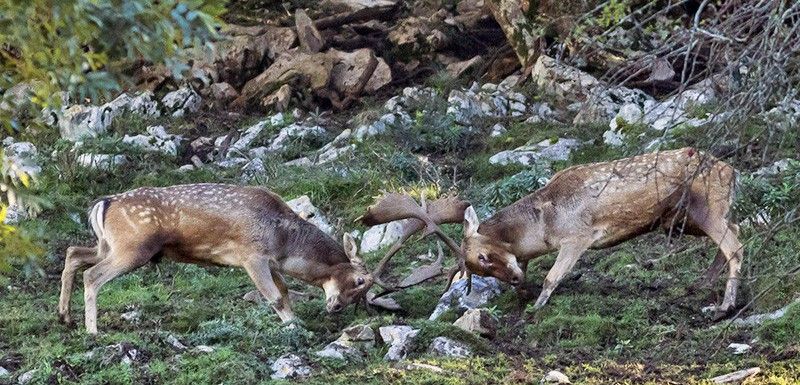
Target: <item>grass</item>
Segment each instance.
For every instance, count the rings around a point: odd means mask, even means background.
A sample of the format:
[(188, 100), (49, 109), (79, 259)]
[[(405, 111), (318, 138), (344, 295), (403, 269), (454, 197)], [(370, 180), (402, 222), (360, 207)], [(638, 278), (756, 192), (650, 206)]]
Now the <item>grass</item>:
[[(93, 198), (141, 186), (201, 182), (242, 183), (238, 171), (207, 168), (183, 173), (175, 171), (183, 161), (121, 147), (118, 138), (127, 133), (141, 133), (152, 121), (121, 120), (106, 139), (86, 142), (85, 150), (125, 153), (132, 161), (124, 169), (101, 171), (78, 168), (70, 144), (47, 139), (40, 153), (60, 152), (46, 163), (36, 193), (51, 205), (39, 218), (24, 223), (25, 230), (38, 235), (47, 248), (43, 278), (15, 274), (5, 277), (0, 294), (0, 365), (13, 373), (13, 378), (0, 378), (0, 384), (15, 382), (18, 375), (36, 369), (32, 384), (67, 383), (103, 384), (290, 383), (270, 380), (272, 361), (289, 351), (307, 358), (315, 373), (307, 384), (502, 384), (537, 383), (552, 368), (566, 373), (574, 383), (660, 384), (666, 382), (701, 384), (709, 377), (756, 365), (765, 372), (757, 378), (761, 383), (786, 384), (799, 382), (800, 306), (794, 305), (785, 317), (754, 328), (721, 327), (698, 309), (719, 301), (724, 281), (690, 294), (686, 289), (710, 263), (717, 249), (710, 242), (687, 237), (668, 242), (662, 234), (648, 235), (607, 250), (588, 252), (555, 292), (547, 306), (537, 312), (510, 289), (489, 304), (498, 316), (500, 329), (494, 339), (479, 338), (452, 326), (456, 313), (447, 313), (436, 321), (427, 321), (445, 285), (441, 280), (393, 295), (405, 310), (396, 314), (351, 307), (335, 317), (325, 313), (321, 290), (288, 280), (292, 289), (307, 292), (311, 298), (294, 304), (300, 327), (287, 329), (268, 306), (245, 302), (240, 297), (254, 287), (241, 269), (200, 267), (167, 262), (147, 266), (107, 284), (99, 295), (99, 336), (88, 337), (80, 326), (72, 328), (56, 323), (60, 272), (66, 245), (91, 243), (84, 212)], [(352, 154), (323, 167), (284, 167), (281, 160), (266, 160), (266, 172), (247, 183), (267, 186), (288, 200), (304, 194), (334, 221), (338, 231), (366, 230), (353, 222), (382, 191), (405, 191), (433, 196), (456, 188), (483, 213), (507, 204), (539, 187), (539, 177), (575, 164), (619, 158), (629, 150), (601, 145), (602, 126), (575, 127), (552, 124), (512, 124), (506, 134), (486, 141), (447, 135), (452, 123), (443, 116), (415, 115), (412, 132), (421, 136), (402, 140), (390, 135), (363, 141)], [(746, 248), (740, 306), (753, 300), (751, 312), (773, 311), (791, 301), (800, 291), (797, 277), (781, 275), (799, 263), (800, 231), (794, 224), (777, 227), (765, 242), (765, 229), (743, 225), (742, 238)], [(345, 363), (318, 357), (313, 353), (338, 337), (344, 327), (356, 324), (370, 325), (407, 324), (421, 330), (408, 361), (440, 366), (441, 374), (382, 361), (387, 348), (380, 342), (359, 362)], [(495, 152), (556, 137), (573, 137), (590, 143), (547, 170), (491, 165), (487, 159)], [(748, 212), (762, 207), (776, 214), (786, 213), (800, 190), (792, 174), (759, 184), (745, 184), (739, 207)], [(479, 355), (461, 360), (432, 357), (427, 354), (428, 343), (439, 335), (465, 342)], [(436, 247), (433, 239), (410, 242), (393, 261), (392, 274), (398, 277), (422, 263), (414, 257)], [(541, 284), (556, 256), (548, 255), (532, 262), (527, 277), (534, 287)], [(82, 323), (82, 290), (79, 278), (73, 297), (73, 318)], [(733, 356), (725, 347), (732, 342), (750, 343), (754, 349), (745, 356)], [(290, 157), (306, 155), (321, 143), (301, 142), (292, 147)], [(169, 121), (189, 136), (201, 133), (194, 121)], [(117, 343), (139, 352), (130, 363), (123, 362)], [(180, 352), (166, 341), (172, 335), (190, 348)], [(381, 250), (363, 256), (371, 267), (383, 256)], [(431, 81), (443, 92), (452, 87), (447, 78)], [(120, 314), (139, 311), (139, 322), (124, 321)], [(446, 233), (459, 238), (460, 226), (445, 226)], [(209, 129), (214, 135), (228, 132), (224, 124)], [(197, 345), (213, 346), (211, 354), (196, 350)]]

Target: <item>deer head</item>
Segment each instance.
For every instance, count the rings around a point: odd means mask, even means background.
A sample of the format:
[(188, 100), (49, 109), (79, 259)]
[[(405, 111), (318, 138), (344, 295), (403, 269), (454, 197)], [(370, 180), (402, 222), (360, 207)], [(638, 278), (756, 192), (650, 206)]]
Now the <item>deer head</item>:
[(374, 279), (367, 269), (361, 258), (357, 256), (357, 246), (355, 241), (349, 234), (345, 233), (343, 237), (343, 245), (345, 253), (349, 259), (349, 263), (341, 263), (332, 267), (330, 273), (330, 278), (325, 281), (321, 285), (325, 293), (326, 303), (326, 310), (330, 313), (335, 313), (341, 311), (350, 304), (355, 302), (364, 296), (374, 283)]
[(478, 233), (480, 223), (474, 208), (470, 206), (464, 212), (464, 235), (462, 247), (467, 268), (473, 273), (484, 276), (492, 276), (504, 281), (515, 285), (522, 282), (524, 275), (518, 264), (516, 256), (509, 252), (510, 245), (497, 239), (491, 238)]

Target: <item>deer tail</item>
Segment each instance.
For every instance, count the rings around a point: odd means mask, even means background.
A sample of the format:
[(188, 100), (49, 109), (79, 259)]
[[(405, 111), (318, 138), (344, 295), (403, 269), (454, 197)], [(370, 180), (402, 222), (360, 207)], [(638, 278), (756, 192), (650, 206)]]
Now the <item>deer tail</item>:
[(93, 203), (88, 213), (89, 222), (93, 231), (98, 239), (98, 240), (102, 240), (104, 236), (104, 226), (105, 214), (109, 201), (107, 198), (101, 198)]

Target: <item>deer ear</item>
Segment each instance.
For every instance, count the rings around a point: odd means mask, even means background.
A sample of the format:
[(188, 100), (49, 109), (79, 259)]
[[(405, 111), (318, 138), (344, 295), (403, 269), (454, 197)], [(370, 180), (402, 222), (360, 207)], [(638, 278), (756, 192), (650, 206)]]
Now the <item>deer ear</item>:
[(357, 254), (357, 245), (354, 239), (348, 232), (343, 235), (343, 244), (345, 253), (352, 263), (361, 264), (364, 262), (360, 259)]
[(472, 206), (468, 206), (464, 213), (465, 226), (464, 227), (464, 236), (469, 237), (473, 236), (477, 233), (480, 222), (474, 209)]

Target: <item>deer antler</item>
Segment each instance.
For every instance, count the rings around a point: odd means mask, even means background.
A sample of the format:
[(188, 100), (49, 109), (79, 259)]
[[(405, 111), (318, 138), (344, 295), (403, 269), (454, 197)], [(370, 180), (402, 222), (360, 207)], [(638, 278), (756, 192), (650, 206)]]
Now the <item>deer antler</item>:
[(425, 235), (436, 234), (456, 255), (459, 262), (457, 269), (451, 273), (451, 279), (459, 271), (466, 271), (465, 258), (460, 246), (455, 243), (452, 239), (442, 232), (438, 225), (444, 223), (459, 223), (463, 221), (465, 211), (469, 204), (455, 196), (440, 198), (429, 203), (423, 198), (420, 205), (413, 198), (407, 195), (395, 193), (389, 193), (368, 209), (364, 216), (358, 218), (366, 225), (375, 225), (403, 219), (407, 219), (402, 229), (401, 237), (390, 249), (377, 266), (372, 275), (376, 283), (386, 290), (374, 298), (421, 283), (442, 274), (442, 261), (443, 253), (439, 244), (439, 255), (436, 262), (416, 269), (410, 276), (406, 278), (398, 285), (390, 285), (383, 281), (381, 277), (389, 261), (412, 235), (425, 228)]

